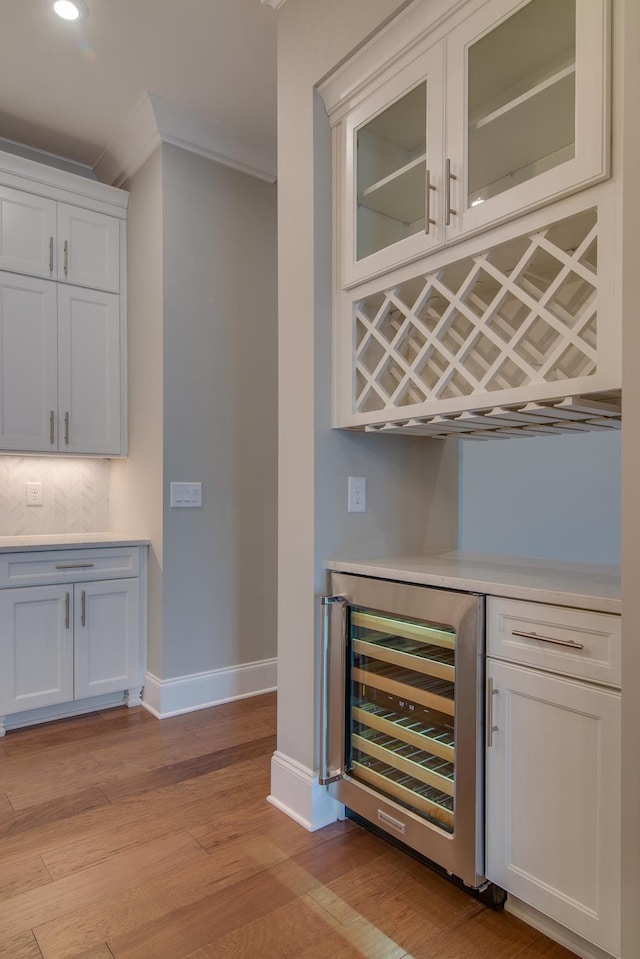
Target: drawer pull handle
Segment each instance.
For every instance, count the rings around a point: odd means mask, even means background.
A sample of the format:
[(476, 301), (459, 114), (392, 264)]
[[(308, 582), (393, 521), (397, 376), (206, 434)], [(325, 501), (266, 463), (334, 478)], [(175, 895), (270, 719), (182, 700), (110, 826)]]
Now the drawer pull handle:
[(86, 569), (94, 567), (94, 563), (88, 562), (87, 563), (67, 564), (56, 564), (54, 569), (61, 570), (65, 570)]
[(541, 642), (570, 648), (576, 650), (580, 650), (584, 649), (583, 644), (579, 644), (572, 641), (568, 641), (542, 636), (534, 632), (529, 632), (516, 630), (512, 630), (512, 634), (514, 637), (518, 637), (535, 640)]

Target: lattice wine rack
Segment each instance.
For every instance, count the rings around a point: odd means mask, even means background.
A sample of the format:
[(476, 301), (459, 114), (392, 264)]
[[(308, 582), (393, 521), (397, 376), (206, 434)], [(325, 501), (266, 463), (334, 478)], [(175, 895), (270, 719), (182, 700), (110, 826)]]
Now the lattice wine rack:
[(352, 422), (346, 425), (436, 436), (487, 431), (494, 435), (509, 435), (515, 430), (538, 432), (612, 428), (620, 427), (620, 397), (618, 391), (601, 392), (598, 376), (598, 210), (589, 209), (442, 266), (430, 273), (421, 273), (353, 301)]

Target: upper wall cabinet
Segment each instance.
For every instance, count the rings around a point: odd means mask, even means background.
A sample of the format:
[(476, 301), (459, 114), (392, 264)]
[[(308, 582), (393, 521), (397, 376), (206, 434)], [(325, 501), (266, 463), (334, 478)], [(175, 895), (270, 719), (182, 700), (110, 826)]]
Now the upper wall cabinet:
[(119, 292), (120, 220), (114, 216), (66, 203), (58, 203), (43, 196), (0, 186), (0, 269), (18, 273), (47, 278), (110, 292)]
[(126, 227), (127, 193), (92, 180), (8, 154), (0, 153), (0, 427), (0, 451), (68, 453), (77, 455), (120, 456), (127, 452), (126, 358)]
[(336, 128), (338, 228), (340, 287), (346, 289), (448, 244), (609, 176), (608, 87), (609, 10), (607, 0), (490, 0), (484, 3), (453, 4), (416, 46), (414, 37), (408, 37), (405, 53), (394, 52), (389, 67), (354, 86), (335, 84), (325, 97)]

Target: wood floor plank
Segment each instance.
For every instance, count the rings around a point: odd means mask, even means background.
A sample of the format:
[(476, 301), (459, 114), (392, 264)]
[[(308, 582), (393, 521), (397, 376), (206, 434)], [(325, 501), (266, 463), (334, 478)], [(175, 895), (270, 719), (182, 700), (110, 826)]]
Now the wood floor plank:
[(156, 959), (179, 959), (212, 941), (269, 914), (279, 907), (297, 898), (295, 893), (272, 877), (267, 882), (264, 873), (259, 873), (239, 883), (235, 883), (192, 904), (175, 910), (170, 914), (139, 927), (128, 935), (107, 940), (115, 959), (147, 959), (152, 956)]
[(6, 814), (0, 815), (0, 839), (5, 840), (25, 832), (36, 829), (49, 823), (59, 824), (63, 821), (74, 817), (83, 812), (106, 806), (109, 801), (100, 788), (93, 788), (74, 792), (59, 799), (55, 799), (44, 802), (31, 804), (26, 808), (19, 806), (16, 811)]
[(67, 959), (67, 955), (98, 941), (111, 942), (111, 938), (124, 938), (134, 934), (139, 927), (165, 921), (177, 910), (195, 907), (217, 896), (227, 887), (241, 888), (242, 882), (258, 874), (266, 874), (261, 858), (256, 858), (254, 845), (238, 841), (226, 844), (207, 854), (200, 846), (203, 857), (182, 867), (177, 863), (162, 875), (147, 877), (143, 884), (102, 898), (99, 902), (67, 912), (61, 920), (55, 920), (35, 929), (46, 959)]
[(27, 833), (11, 837), (3, 843), (0, 862), (8, 866), (36, 847), (40, 850), (43, 860), (55, 878), (99, 860), (107, 854), (145, 839), (157, 838), (178, 831), (188, 822), (195, 826), (215, 819), (221, 808), (238, 808), (264, 798), (268, 791), (268, 782), (256, 778), (256, 767), (249, 761), (234, 767), (228, 767), (197, 779), (128, 798), (121, 802), (90, 810), (58, 823), (47, 823)]
[(149, 881), (157, 874), (162, 874), (184, 862), (193, 863), (208, 856), (188, 833), (184, 832), (145, 844), (141, 844), (114, 855), (82, 871), (73, 873), (42, 888), (27, 891), (0, 903), (0, 939), (14, 935), (60, 917), (84, 904), (90, 904), (132, 887), (143, 881)]
[(0, 900), (12, 898), (30, 890), (35, 889), (53, 881), (41, 858), (38, 854), (33, 853), (12, 864), (10, 868), (0, 868)]
[(450, 926), (423, 944), (415, 947), (412, 953), (413, 959), (460, 959), (461, 954), (467, 959), (513, 959), (520, 956), (524, 948), (531, 945), (538, 937), (536, 930), (507, 913), (497, 913), (489, 909), (484, 909)]
[(515, 959), (575, 959), (574, 954), (560, 944), (551, 941), (541, 934), (534, 941), (526, 946), (522, 951), (517, 953)]
[(0, 959), (42, 959), (42, 954), (40, 950), (35, 937), (31, 931), (28, 931), (19, 935), (4, 940), (0, 938)]
[(108, 798), (112, 801), (200, 777), (238, 764), (266, 754), (270, 756), (276, 748), (276, 736), (270, 732), (266, 737), (246, 743), (169, 764), (123, 781), (107, 784), (102, 787)]
[(244, 959), (251, 957), (262, 959), (280, 959), (297, 958), (303, 950), (319, 941), (325, 942), (332, 930), (320, 915), (306, 904), (304, 899), (295, 899), (254, 921), (240, 926), (229, 933), (186, 955), (184, 959)]
[[(0, 816), (6, 813), (13, 811), (13, 808), (8, 798), (5, 793), (0, 793)], [(0, 754), (0, 761), (2, 761), (2, 758)]]

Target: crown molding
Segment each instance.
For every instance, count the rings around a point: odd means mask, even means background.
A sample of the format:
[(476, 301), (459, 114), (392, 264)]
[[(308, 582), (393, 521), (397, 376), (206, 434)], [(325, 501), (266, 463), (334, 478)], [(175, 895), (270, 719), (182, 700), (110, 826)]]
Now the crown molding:
[(136, 107), (131, 116), (96, 162), (94, 169), (100, 181), (120, 186), (131, 178), (161, 143), (169, 143), (269, 182), (275, 182), (277, 175), (276, 150), (230, 129), (187, 111), (178, 105), (152, 93), (146, 93)]
[(272, 6), (271, 7), (276, 10), (283, 6), (286, 0), (259, 0), (264, 5)]

